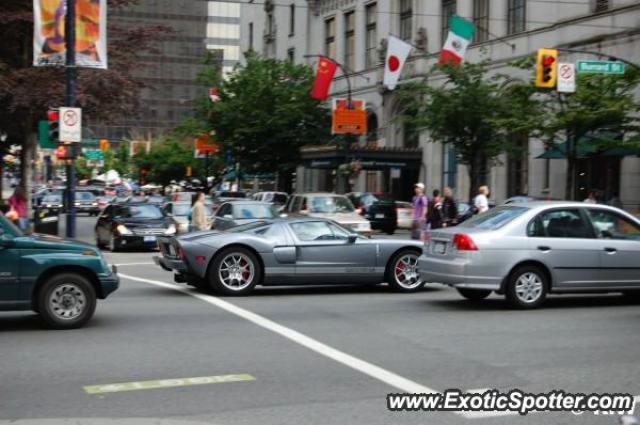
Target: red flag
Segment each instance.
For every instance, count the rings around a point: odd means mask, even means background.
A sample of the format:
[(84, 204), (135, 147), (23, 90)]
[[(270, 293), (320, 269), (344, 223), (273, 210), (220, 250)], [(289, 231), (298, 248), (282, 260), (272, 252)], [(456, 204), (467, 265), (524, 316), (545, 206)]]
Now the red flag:
[(317, 72), (311, 92), (311, 97), (318, 100), (323, 100), (327, 99), (330, 86), (337, 68), (337, 64), (333, 61), (322, 56), (319, 60)]

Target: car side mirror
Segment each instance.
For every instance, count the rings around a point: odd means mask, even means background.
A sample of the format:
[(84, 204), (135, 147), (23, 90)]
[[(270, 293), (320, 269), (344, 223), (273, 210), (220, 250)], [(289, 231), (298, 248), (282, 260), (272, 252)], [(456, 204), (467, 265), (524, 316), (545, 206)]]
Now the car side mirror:
[(356, 242), (357, 238), (358, 238), (357, 235), (351, 234), (350, 234), (347, 239), (348, 243), (352, 244)]

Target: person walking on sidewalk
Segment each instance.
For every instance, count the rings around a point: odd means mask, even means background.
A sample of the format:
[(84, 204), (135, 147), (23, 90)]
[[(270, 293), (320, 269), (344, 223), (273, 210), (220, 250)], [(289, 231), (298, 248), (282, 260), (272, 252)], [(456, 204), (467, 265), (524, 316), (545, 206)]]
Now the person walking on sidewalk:
[(443, 195), (444, 195), (442, 211), (443, 221), (443, 227), (447, 227), (454, 226), (458, 223), (458, 213), (457, 204), (453, 196), (453, 190), (449, 187), (445, 187), (443, 191)]
[(434, 189), (431, 201), (429, 203), (429, 207), (427, 216), (430, 229), (438, 229), (443, 227), (443, 200), (438, 189)]
[(478, 188), (478, 195), (474, 199), (474, 207), (476, 211), (476, 214), (480, 214), (485, 212), (489, 210), (488, 196), (490, 192), (488, 186), (484, 185)]
[(419, 240), (422, 238), (422, 233), (425, 229), (426, 219), (426, 215), (428, 212), (428, 200), (424, 193), (425, 187), (423, 183), (415, 183), (414, 188), (415, 195), (413, 198), (413, 218), (411, 238)]
[(27, 208), (27, 198), (25, 190), (22, 186), (16, 186), (14, 193), (9, 199), (8, 202), (10, 209), (6, 217), (15, 222), (22, 231), (26, 231), (29, 226), (29, 222)]

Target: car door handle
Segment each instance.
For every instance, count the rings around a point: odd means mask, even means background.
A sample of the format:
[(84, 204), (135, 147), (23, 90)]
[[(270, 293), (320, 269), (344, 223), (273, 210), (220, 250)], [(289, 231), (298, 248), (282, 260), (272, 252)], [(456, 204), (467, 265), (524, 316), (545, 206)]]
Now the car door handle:
[(551, 250), (551, 248), (547, 246), (538, 246), (537, 249), (541, 251), (546, 252)]
[(610, 247), (605, 247), (604, 250), (608, 253), (616, 253), (618, 249)]

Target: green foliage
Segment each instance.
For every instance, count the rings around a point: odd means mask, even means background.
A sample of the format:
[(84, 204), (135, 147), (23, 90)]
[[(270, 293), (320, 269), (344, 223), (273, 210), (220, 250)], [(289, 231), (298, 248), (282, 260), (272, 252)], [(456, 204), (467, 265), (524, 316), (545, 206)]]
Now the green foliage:
[(177, 140), (171, 138), (152, 142), (149, 153), (139, 154), (132, 159), (132, 164), (135, 170), (134, 177), (140, 178), (139, 170), (143, 168), (147, 168), (148, 172), (145, 181), (163, 185), (168, 185), (171, 180), (180, 180), (185, 178), (186, 170), (186, 166), (191, 166), (193, 170), (193, 175), (197, 176), (202, 174), (204, 163), (202, 159), (197, 159), (193, 157), (193, 148), (191, 144), (186, 143), (182, 143)]
[(321, 144), (330, 141), (330, 114), (324, 104), (313, 99), (309, 96), (314, 72), (307, 66), (294, 64), (287, 61), (260, 58), (254, 52), (246, 55), (246, 65), (237, 67), (226, 80), (220, 80), (216, 71), (205, 71), (200, 78), (212, 87), (217, 87), (222, 101), (214, 103), (205, 98), (197, 103), (197, 117), (182, 122), (178, 130), (180, 134), (196, 134), (203, 131), (216, 130), (215, 140), (221, 147), (219, 156), (223, 158), (224, 152), (231, 151), (242, 169), (248, 172), (278, 172), (289, 177), (300, 161), (300, 148), (305, 145)]
[[(459, 162), (467, 166), (471, 182), (470, 196), (474, 193), (478, 185), (485, 183), (481, 176), (489, 163), (495, 162), (498, 155), (509, 149), (514, 134), (529, 133), (532, 125), (523, 119), (521, 115), (534, 113), (528, 105), (531, 89), (521, 82), (513, 81), (502, 75), (488, 76), (487, 63), (474, 64), (465, 63), (459, 66), (449, 66), (442, 69), (435, 67), (425, 80), (404, 85), (398, 92), (399, 100), (404, 107), (400, 119), (421, 129), (427, 130), (432, 141), (452, 145), (456, 150)], [(441, 76), (442, 71), (446, 77), (443, 85), (427, 80), (433, 76)]]

